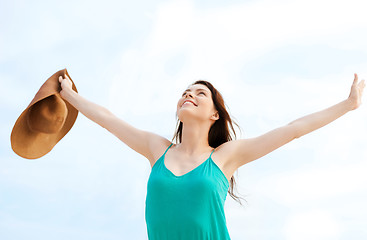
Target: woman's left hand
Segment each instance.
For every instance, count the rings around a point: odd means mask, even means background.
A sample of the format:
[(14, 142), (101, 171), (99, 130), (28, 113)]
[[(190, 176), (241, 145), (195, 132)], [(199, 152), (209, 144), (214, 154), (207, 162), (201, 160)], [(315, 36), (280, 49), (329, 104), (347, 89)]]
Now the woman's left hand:
[(363, 92), (363, 90), (365, 86), (365, 80), (360, 80), (362, 81), (358, 82), (358, 77), (356, 73), (354, 75), (355, 77), (352, 85), (350, 94), (348, 98), (349, 103), (350, 101), (351, 106), (351, 110), (354, 110), (358, 108), (361, 104), (361, 100)]

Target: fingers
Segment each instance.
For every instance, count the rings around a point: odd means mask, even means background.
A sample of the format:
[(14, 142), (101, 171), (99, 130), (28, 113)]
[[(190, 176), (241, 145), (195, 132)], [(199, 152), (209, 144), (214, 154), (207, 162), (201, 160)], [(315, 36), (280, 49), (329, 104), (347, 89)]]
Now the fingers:
[(59, 81), (60, 83), (65, 79), (69, 80), (70, 82), (70, 80), (67, 75), (64, 75), (64, 79), (62, 76), (59, 76)]
[(360, 89), (364, 89), (365, 85), (365, 80), (360, 80), (362, 81), (358, 84), (360, 88)]
[(362, 79), (358, 84), (358, 76), (355, 72), (354, 74), (355, 78), (354, 77), (353, 85), (358, 85), (359, 88), (363, 89), (365, 86), (365, 80)]
[(355, 78), (354, 77), (353, 85), (357, 85), (360, 89), (363, 89), (365, 86), (365, 80), (362, 79), (359, 83), (358, 80), (358, 76), (355, 72), (354, 74)]
[(353, 84), (357, 84), (358, 80), (358, 76), (355, 72), (354, 75), (354, 79)]

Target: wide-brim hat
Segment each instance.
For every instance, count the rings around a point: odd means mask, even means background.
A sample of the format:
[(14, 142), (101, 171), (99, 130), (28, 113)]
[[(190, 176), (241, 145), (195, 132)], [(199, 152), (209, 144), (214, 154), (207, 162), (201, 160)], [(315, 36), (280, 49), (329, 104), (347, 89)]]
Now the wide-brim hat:
[(45, 83), (40, 88), (31, 102), (28, 106), (22, 113), (16, 121), (11, 134), (11, 146), (14, 152), (23, 158), (32, 159), (40, 158), (52, 150), (55, 145), (65, 136), (72, 127), (78, 115), (78, 110), (66, 101), (60, 96), (61, 87), (59, 81), (59, 76), (63, 77), (68, 76), (72, 83), (73, 90), (77, 92), (76, 86), (69, 75), (66, 69), (64, 69), (57, 72), (47, 79)]

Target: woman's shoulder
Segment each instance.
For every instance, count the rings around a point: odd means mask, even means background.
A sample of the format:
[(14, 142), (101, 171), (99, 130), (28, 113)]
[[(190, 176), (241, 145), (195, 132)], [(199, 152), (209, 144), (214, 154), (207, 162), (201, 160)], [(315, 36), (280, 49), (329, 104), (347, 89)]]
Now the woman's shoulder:
[(234, 141), (232, 140), (230, 141), (228, 141), (223, 143), (217, 147), (215, 149), (215, 153), (218, 155), (227, 155), (231, 153), (234, 149), (234, 143), (233, 145)]
[(235, 145), (233, 140), (223, 143), (214, 149), (215, 150), (212, 155), (222, 165), (227, 165), (229, 160), (231, 159), (235, 149)]
[(236, 166), (231, 159), (233, 159), (232, 155), (234, 150), (234, 148), (233, 141), (229, 141), (224, 143), (215, 148), (215, 150), (212, 155), (212, 159), (216, 164), (222, 171), (228, 180), (230, 180), (236, 170)]
[(160, 158), (169, 147), (171, 148), (175, 146), (175, 144), (169, 140), (163, 137), (159, 137), (161, 138), (157, 138), (154, 142), (153, 140), (150, 145), (151, 157), (149, 160), (151, 164), (152, 167), (156, 161)]

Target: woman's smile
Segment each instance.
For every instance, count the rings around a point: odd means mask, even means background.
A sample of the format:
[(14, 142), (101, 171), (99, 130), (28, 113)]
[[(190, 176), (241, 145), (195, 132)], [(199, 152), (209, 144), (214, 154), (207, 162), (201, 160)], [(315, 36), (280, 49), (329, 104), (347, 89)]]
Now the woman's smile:
[(198, 106), (191, 100), (185, 100), (183, 104), (180, 106), (189, 105), (190, 104), (191, 105)]

